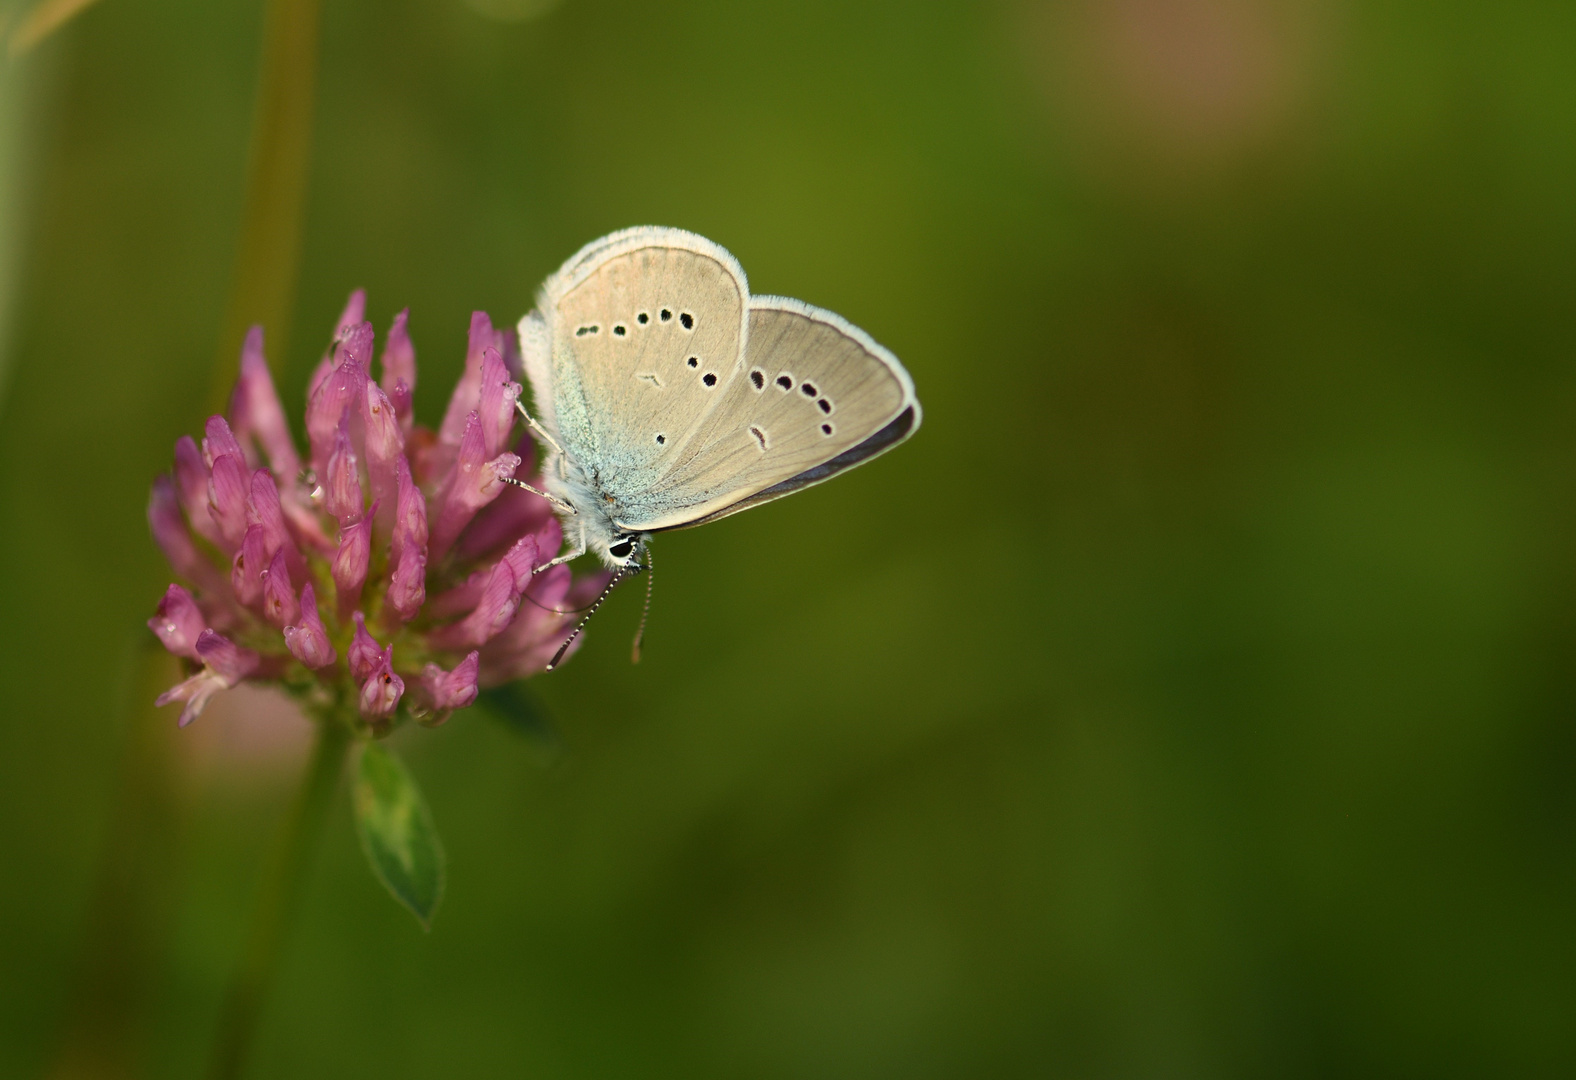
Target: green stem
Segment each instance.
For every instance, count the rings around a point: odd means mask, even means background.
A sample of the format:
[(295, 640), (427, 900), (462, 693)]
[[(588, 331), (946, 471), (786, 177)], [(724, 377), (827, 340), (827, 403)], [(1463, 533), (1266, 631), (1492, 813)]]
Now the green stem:
[(215, 1080), (230, 1080), (241, 1075), (267, 989), (276, 967), (288, 923), (302, 889), (307, 870), (335, 792), (350, 742), (349, 731), (336, 717), (321, 719), (309, 768), (264, 873), (243, 959), (229, 988), (222, 1008), (209, 1075)]

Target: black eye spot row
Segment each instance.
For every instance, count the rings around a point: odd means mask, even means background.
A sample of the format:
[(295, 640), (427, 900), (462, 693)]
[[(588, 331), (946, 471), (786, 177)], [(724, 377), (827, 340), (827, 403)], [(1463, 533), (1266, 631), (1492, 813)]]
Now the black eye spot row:
[[(828, 415), (832, 413), (834, 406), (830, 399), (825, 397), (816, 398), (820, 390), (813, 384), (807, 381), (800, 383), (800, 390), (806, 397), (817, 399), (815, 403), (822, 413)], [(791, 391), (795, 381), (791, 373), (784, 371), (774, 380), (774, 384), (784, 392)], [(758, 369), (754, 369), (750, 376), (752, 384), (758, 391), (764, 387), (764, 374)], [(831, 433), (827, 425), (823, 425), (823, 433), (827, 434)]]
[[(575, 332), (577, 337), (597, 334), (601, 328), (596, 323), (579, 326)], [(694, 316), (687, 311), (679, 314), (679, 322), (685, 330), (693, 330), (695, 323)], [(639, 311), (635, 317), (636, 323), (642, 326), (648, 325), (651, 318), (647, 311)], [(670, 322), (673, 317), (672, 309), (662, 308), (657, 315), (661, 322)], [(613, 334), (620, 337), (627, 336), (627, 325), (620, 323), (613, 326)]]
[(698, 366), (698, 358), (694, 356), (690, 356), (686, 362), (688, 367), (695, 368)]
[(759, 391), (763, 390), (765, 383), (764, 374), (758, 369), (754, 369), (750, 374), (750, 380), (755, 390)]
[(759, 443), (761, 450), (764, 451), (768, 448), (768, 442), (766, 434), (759, 426), (751, 425), (749, 429), (750, 433), (756, 438)]
[(823, 423), (820, 428), (824, 436), (830, 436), (833, 432), (833, 426), (828, 423)]
[(708, 388), (715, 386), (717, 382), (717, 376), (713, 373), (708, 372), (703, 376), (702, 381)]
[(664, 434), (659, 433), (655, 437), (655, 442), (659, 445), (665, 445), (666, 439)]

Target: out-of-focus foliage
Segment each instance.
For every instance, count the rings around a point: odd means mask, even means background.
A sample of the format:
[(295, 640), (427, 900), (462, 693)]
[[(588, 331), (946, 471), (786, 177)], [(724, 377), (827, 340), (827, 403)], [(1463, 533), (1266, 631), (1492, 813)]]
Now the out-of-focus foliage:
[[(343, 790), (261, 1031), (254, 1076), (639, 1077), (1569, 1075), (1576, 1063), (1576, 391), (1576, 7), (1540, 3), (1395, 5), (1284, 0), (692, 3), (329, 0), (300, 298), (287, 355), (272, 355), (283, 395), (297, 400), (349, 288), (365, 284), (380, 328), (406, 304), (424, 373), (417, 414), (436, 419), (474, 306), (512, 321), (543, 276), (587, 239), (635, 222), (683, 225), (730, 247), (759, 291), (793, 294), (844, 313), (905, 359), (925, 403), (926, 426), (908, 446), (827, 486), (656, 544), (656, 603), (641, 665), (627, 663), (640, 590), (615, 596), (572, 665), (531, 685), (556, 721), (553, 756), (480, 709), (398, 741), (446, 841), (448, 896), (428, 935), (365, 872)], [(200, 419), (237, 236), (260, 15), (257, 4), (98, 4), (26, 60), (54, 66), (0, 410), (0, 873), (0, 1075), (38, 1075), (54, 1058), (116, 791), (142, 626), (167, 581), (141, 519), (148, 481)], [(178, 809), (141, 1053), (152, 1075), (192, 1075), (201, 1063), (266, 844), (300, 765), (298, 723), (256, 700), (169, 735)]]

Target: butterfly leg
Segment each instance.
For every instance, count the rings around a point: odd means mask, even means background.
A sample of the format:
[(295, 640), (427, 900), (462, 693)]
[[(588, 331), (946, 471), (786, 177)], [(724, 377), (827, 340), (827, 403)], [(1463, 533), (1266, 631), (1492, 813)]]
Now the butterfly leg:
[(520, 488), (542, 497), (558, 508), (572, 514), (578, 514), (577, 509), (570, 504), (525, 482), (512, 477), (502, 477), (503, 482)]
[(527, 426), (552, 448), (562, 456), (564, 452), (556, 441), (526, 410), (522, 402), (516, 399), (515, 404), (517, 410), (523, 418)]
[(583, 555), (587, 549), (583, 524), (577, 548), (569, 553), (563, 554), (535, 568), (532, 573), (536, 574), (555, 566), (568, 562)]

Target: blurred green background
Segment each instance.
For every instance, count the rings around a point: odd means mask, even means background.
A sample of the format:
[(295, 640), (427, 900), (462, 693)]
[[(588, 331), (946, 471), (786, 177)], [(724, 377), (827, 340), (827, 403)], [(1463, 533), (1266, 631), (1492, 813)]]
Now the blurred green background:
[[(905, 359), (927, 412), (913, 442), (828, 486), (656, 544), (660, 571), (644, 663), (627, 663), (639, 590), (615, 597), (573, 664), (531, 684), (558, 720), (557, 754), (473, 709), (442, 730), (399, 733), (450, 852), (449, 891), (429, 935), (383, 893), (362, 862), (342, 791), (260, 1028), (253, 1077), (949, 1077), (1572, 1076), (1576, 1067), (1576, 8), (1568, 4), (1187, 0), (726, 3), (503, 0), (325, 0), (309, 201), (290, 346), (270, 353), (286, 402), (297, 402), (347, 292), (365, 285), (379, 330), (406, 304), (422, 367), (418, 415), (440, 415), (474, 307), (512, 323), (541, 279), (586, 240), (631, 223), (679, 224), (737, 254), (757, 291), (792, 294), (844, 313)], [(0, 316), (0, 736), (0, 1076), (69, 1075), (73, 1032), (114, 1011), (132, 1075), (198, 1076), (270, 839), (299, 769), (303, 723), (255, 698), (135, 749), (143, 626), (169, 578), (143, 524), (147, 488), (180, 434), (199, 430), (235, 260), (262, 21), (260, 3), (103, 0), (7, 70), (0, 84)], [(93, 898), (124, 840), (125, 760), (136, 751), (164, 761), (119, 929), (121, 990), (99, 985)]]

